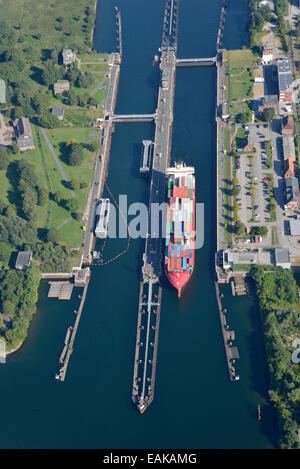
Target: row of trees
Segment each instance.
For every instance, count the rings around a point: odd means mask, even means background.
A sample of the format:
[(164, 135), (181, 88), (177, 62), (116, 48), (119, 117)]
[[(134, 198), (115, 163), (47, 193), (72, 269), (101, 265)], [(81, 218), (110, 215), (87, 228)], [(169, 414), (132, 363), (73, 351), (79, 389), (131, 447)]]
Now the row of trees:
[(256, 50), (258, 43), (257, 37), (261, 34), (264, 28), (265, 22), (271, 21), (273, 16), (270, 7), (267, 5), (261, 5), (258, 0), (250, 0), (248, 1), (250, 12), (249, 23), (248, 27), (250, 39), (250, 47)]
[(292, 349), (290, 345), (292, 335), (297, 336), (300, 328), (300, 319), (299, 315), (300, 305), (297, 284), (290, 270), (279, 268), (273, 269), (271, 273), (261, 266), (252, 266), (252, 275), (256, 284), (256, 290), (259, 301), (261, 316), (264, 332), (266, 353), (270, 372), (271, 383), (269, 393), (270, 399), (278, 411), (280, 436), (279, 444), (281, 448), (300, 448), (297, 429), (300, 423), (300, 374), (299, 365), (292, 362), (291, 357)]

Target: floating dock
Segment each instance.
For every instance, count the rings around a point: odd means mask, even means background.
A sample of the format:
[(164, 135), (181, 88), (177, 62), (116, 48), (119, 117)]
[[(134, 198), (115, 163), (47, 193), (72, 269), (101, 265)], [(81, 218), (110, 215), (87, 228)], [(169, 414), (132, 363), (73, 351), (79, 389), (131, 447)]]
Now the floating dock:
[(50, 298), (57, 298), (61, 300), (70, 300), (74, 286), (75, 285), (69, 282), (49, 282), (50, 286), (48, 294), (49, 299)]

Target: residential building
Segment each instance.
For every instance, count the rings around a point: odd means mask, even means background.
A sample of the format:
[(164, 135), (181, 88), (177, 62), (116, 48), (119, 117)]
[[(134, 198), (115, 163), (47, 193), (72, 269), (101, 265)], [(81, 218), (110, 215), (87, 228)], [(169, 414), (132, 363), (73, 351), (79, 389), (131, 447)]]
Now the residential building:
[(20, 251), (18, 254), (17, 259), (15, 264), (15, 268), (18, 269), (22, 270), (30, 266), (31, 261), (32, 257), (32, 252), (30, 251)]
[(58, 80), (54, 85), (54, 94), (62, 94), (64, 95), (68, 93), (70, 89), (70, 85), (69, 81), (65, 80)]
[(277, 64), (278, 74), (279, 97), (279, 101), (283, 103), (287, 104), (292, 102), (292, 85), (293, 81), (292, 76), (290, 59), (286, 57), (278, 60)]
[(64, 112), (64, 107), (60, 106), (59, 106), (52, 108), (52, 114), (56, 116), (59, 120), (63, 120)]
[(286, 204), (288, 209), (295, 209), (299, 207), (300, 205), (300, 195), (298, 179), (295, 177), (290, 177), (292, 178), (287, 178), (285, 179), (286, 191)]
[(32, 150), (36, 149), (35, 148), (34, 140), (30, 124), (29, 119), (23, 117), (18, 119), (14, 122), (15, 135), (18, 146), (20, 151)]
[(295, 177), (294, 164), (294, 160), (290, 158), (284, 160), (284, 177), (286, 178), (290, 178)]
[(285, 116), (282, 120), (282, 135), (288, 135), (293, 136), (294, 134), (294, 121), (292, 116)]
[(64, 65), (68, 65), (74, 63), (76, 59), (76, 54), (70, 49), (63, 49), (62, 54), (63, 59), (63, 63)]

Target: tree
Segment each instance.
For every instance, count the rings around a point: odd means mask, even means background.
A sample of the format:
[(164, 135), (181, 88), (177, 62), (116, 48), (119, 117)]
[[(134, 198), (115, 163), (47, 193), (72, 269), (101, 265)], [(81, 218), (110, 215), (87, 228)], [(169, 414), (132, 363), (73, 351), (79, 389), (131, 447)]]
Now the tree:
[(239, 194), (241, 189), (235, 185), (234, 186), (231, 190), (231, 194), (234, 196), (240, 195)]
[(0, 150), (0, 171), (2, 170), (6, 171), (7, 168), (9, 163), (9, 159), (8, 154), (6, 150)]
[(243, 223), (239, 220), (237, 220), (235, 224), (235, 233), (240, 236), (244, 234), (245, 232), (245, 227), (244, 223)]
[(275, 111), (273, 107), (268, 107), (270, 108), (266, 108), (263, 112), (263, 116), (262, 116), (264, 121), (266, 122), (270, 122), (275, 116)]
[(59, 233), (55, 228), (50, 228), (52, 229), (49, 229), (46, 235), (46, 241), (52, 243), (57, 244), (61, 241), (61, 237)]
[(12, 205), (10, 205), (5, 208), (4, 212), (6, 216), (16, 216), (16, 210), (14, 206)]
[(75, 92), (71, 89), (68, 93), (68, 105), (73, 106), (77, 105), (77, 97)]
[(93, 152), (99, 151), (100, 147), (100, 146), (99, 142), (96, 141), (89, 144), (89, 149), (92, 153)]
[(88, 95), (86, 94), (82, 94), (77, 97), (77, 104), (81, 107), (85, 107), (87, 105), (88, 99)]
[(70, 186), (72, 190), (79, 190), (80, 188), (80, 184), (78, 180), (74, 178), (73, 177), (70, 181)]
[(50, 129), (55, 128), (59, 128), (61, 125), (61, 123), (57, 116), (54, 115), (50, 113), (48, 113), (41, 115), (39, 118), (39, 124), (42, 128), (43, 127)]
[(7, 315), (11, 317), (14, 315), (15, 308), (14, 304), (10, 301), (8, 300), (4, 300), (2, 303), (2, 310), (3, 314)]
[(9, 259), (10, 255), (11, 249), (6, 243), (2, 242), (0, 242), (0, 261), (7, 263)]
[(75, 86), (79, 87), (80, 88), (86, 88), (90, 87), (93, 83), (94, 79), (92, 74), (88, 72), (83, 72), (85, 73), (80, 72), (75, 82)]
[(53, 198), (55, 202), (59, 205), (62, 202), (63, 198), (63, 194), (59, 191), (57, 191), (57, 192), (53, 194)]
[(32, 105), (35, 110), (38, 114), (47, 114), (48, 110), (49, 110), (50, 102), (48, 95), (41, 93), (37, 93), (33, 96), (32, 101)]
[(38, 205), (43, 206), (44, 206), (49, 198), (49, 193), (48, 189), (44, 186), (38, 189)]
[(12, 143), (12, 150), (13, 154), (18, 154), (19, 152), (19, 148), (18, 144), (14, 141)]
[(246, 123), (250, 121), (251, 121), (251, 111), (249, 110), (246, 112), (240, 113), (236, 115), (236, 121), (239, 123)]
[(67, 144), (68, 154), (68, 164), (72, 166), (80, 165), (82, 161), (83, 157), (83, 149), (80, 143), (71, 143)]
[(66, 209), (71, 212), (75, 212), (77, 211), (79, 207), (79, 203), (77, 199), (74, 198), (66, 200), (64, 204)]

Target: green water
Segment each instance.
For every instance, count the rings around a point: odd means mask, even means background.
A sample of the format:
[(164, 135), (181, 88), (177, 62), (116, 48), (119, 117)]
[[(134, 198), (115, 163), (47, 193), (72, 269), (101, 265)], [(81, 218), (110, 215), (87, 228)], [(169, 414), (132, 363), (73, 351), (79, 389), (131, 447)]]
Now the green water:
[[(241, 358), (238, 365), (240, 381), (232, 384), (228, 377), (213, 282), (213, 262), (215, 246), (215, 135), (214, 113), (216, 76), (213, 68), (177, 70), (172, 158), (183, 158), (196, 167), (197, 201), (205, 203), (205, 245), (196, 254), (196, 269), (182, 299), (178, 301), (175, 291), (167, 286), (163, 295), (155, 394), (154, 402), (142, 417), (131, 403), (131, 390), (136, 328), (139, 277), (143, 243), (139, 240), (132, 242), (130, 251), (117, 262), (101, 268), (94, 267), (88, 294), (65, 383), (58, 383), (53, 378), (66, 330), (75, 317), (73, 311), (79, 303), (76, 292), (70, 302), (46, 299), (47, 283), (41, 283), (38, 311), (30, 330), (29, 338), (19, 352), (8, 358), (8, 363), (0, 366), (0, 413), (3, 421), (0, 446), (5, 448), (144, 448), (271, 448), (276, 443), (276, 422), (274, 413), (265, 401), (268, 379), (257, 307), (252, 298), (232, 298), (228, 287), (223, 288), (229, 323), (235, 329)], [(124, 54), (116, 112), (121, 113), (148, 113), (156, 109), (158, 70), (151, 65), (160, 43), (164, 0), (101, 0), (98, 14), (95, 48), (111, 52), (115, 39), (113, 7), (118, 4), (122, 12)], [(127, 194), (129, 202), (147, 200), (147, 184), (138, 175), (141, 140), (153, 137), (154, 127), (150, 124), (118, 124), (113, 135), (108, 183), (114, 195)], [(221, 0), (182, 0), (180, 6), (178, 56), (210, 56), (214, 54)], [(247, 24), (246, 7), (242, 8), (243, 0), (230, 0), (224, 43), (237, 48), (243, 45), (242, 35)], [(109, 258), (126, 247), (126, 240), (110, 240), (105, 249), (105, 257)], [(262, 403), (263, 421), (257, 422), (257, 402)]]

